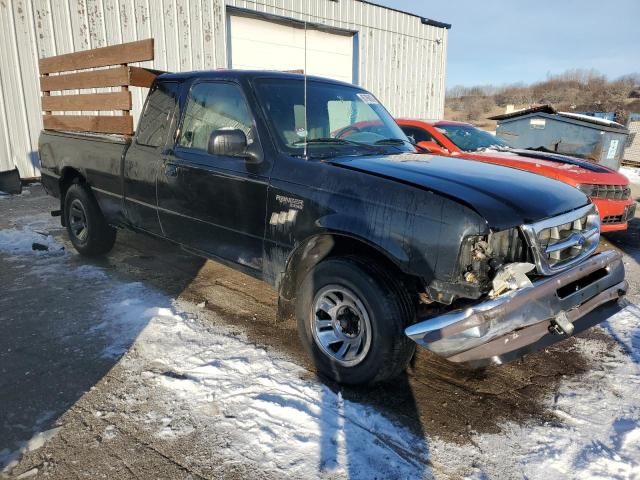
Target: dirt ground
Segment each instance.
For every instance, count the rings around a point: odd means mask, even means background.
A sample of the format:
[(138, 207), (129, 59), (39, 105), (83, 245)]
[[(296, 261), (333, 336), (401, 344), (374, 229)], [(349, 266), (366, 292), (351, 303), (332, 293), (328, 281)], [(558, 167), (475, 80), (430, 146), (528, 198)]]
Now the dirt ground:
[[(87, 312), (105, 296), (99, 281), (61, 282), (54, 276), (25, 275), (32, 265), (8, 261), (6, 253), (0, 255), (0, 459), (38, 432), (51, 432), (52, 438), (42, 446), (26, 451), (10, 475), (54, 478), (262, 478), (270, 475), (237, 464), (216, 466), (216, 446), (167, 441), (147, 435), (137, 422), (128, 420), (124, 411), (116, 423), (117, 440), (105, 442), (105, 421), (94, 412), (117, 411), (119, 397), (132, 396), (130, 373), (116, 358), (102, 355), (104, 339), (75, 335), (96, 320)], [(299, 343), (293, 323), (276, 319), (276, 295), (265, 284), (213, 262), (199, 259), (170, 244), (127, 232), (120, 232), (115, 249), (106, 259), (89, 262), (76, 256), (73, 263), (96, 265), (115, 278), (148, 285), (167, 295), (204, 308), (209, 322), (224, 324), (250, 338), (258, 346), (305, 367), (304, 377), (322, 382), (344, 398), (376, 409), (421, 436), (462, 444), (473, 441), (471, 433), (498, 433), (505, 422), (557, 422), (542, 401), (554, 392), (562, 380), (582, 374), (591, 368), (590, 360), (574, 347), (574, 338), (515, 363), (474, 372), (442, 360), (420, 349), (405, 377), (371, 389), (344, 388), (316, 378)], [(43, 214), (55, 208), (55, 200), (45, 196), (39, 186), (28, 188), (30, 193), (0, 201), (0, 230), (10, 228), (24, 217)], [(623, 251), (631, 289), (629, 299), (637, 303), (640, 298), (640, 218), (635, 220), (628, 233), (607, 236), (603, 243)], [(583, 334), (614, 345), (614, 340), (598, 327)], [(62, 228), (46, 230), (56, 238), (67, 241)]]

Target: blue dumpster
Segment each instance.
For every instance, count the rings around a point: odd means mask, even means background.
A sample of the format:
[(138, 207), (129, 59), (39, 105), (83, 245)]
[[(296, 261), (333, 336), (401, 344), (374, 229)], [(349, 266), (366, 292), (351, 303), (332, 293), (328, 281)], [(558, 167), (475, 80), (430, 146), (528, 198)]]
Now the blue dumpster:
[(496, 135), (506, 141), (515, 148), (534, 149), (555, 152), (584, 158), (616, 170), (620, 167), (626, 140), (629, 132), (625, 126), (609, 120), (579, 114), (557, 111), (549, 105), (544, 105), (489, 118), (498, 121)]

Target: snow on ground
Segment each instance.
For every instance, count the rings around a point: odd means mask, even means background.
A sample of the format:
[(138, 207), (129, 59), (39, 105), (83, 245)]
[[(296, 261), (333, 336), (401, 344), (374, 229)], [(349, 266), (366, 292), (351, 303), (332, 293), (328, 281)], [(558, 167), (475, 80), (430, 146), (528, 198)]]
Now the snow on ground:
[[(138, 339), (135, 357), (125, 357), (124, 366), (134, 371), (140, 371), (143, 376), (176, 400), (172, 405), (173, 414), (158, 427), (157, 436), (177, 440), (195, 430), (208, 431), (213, 440), (222, 432), (226, 435), (230, 460), (258, 465), (263, 469), (278, 476), (285, 472), (292, 478), (313, 478), (325, 474), (363, 478), (423, 478), (429, 457), (423, 441), (371, 408), (347, 401), (320, 383), (301, 378), (306, 371), (295, 364), (276, 356), (223, 328), (212, 329), (198, 319), (198, 313), (189, 305), (174, 303), (169, 307), (155, 307), (154, 293), (138, 291), (138, 295), (113, 305), (114, 314), (122, 314), (122, 305), (127, 304), (127, 314), (133, 318), (146, 317), (150, 321)], [(187, 411), (191, 420), (186, 427), (178, 421), (174, 429), (173, 423)]]
[(640, 168), (626, 166), (622, 166), (618, 171), (627, 177), (631, 183), (640, 184)]
[[(548, 398), (548, 407), (557, 417), (557, 422), (525, 425), (505, 424), (501, 434), (476, 436), (475, 442), (481, 451), (490, 454), (477, 457), (478, 471), (490, 477), (502, 478), (505, 470), (512, 471), (515, 478), (540, 479), (570, 478), (575, 479), (640, 479), (640, 307), (631, 305), (609, 319), (604, 326), (621, 344), (621, 350), (609, 350), (604, 342), (580, 339), (578, 345), (585, 355), (595, 360), (592, 369), (585, 375), (565, 380), (553, 398)], [(466, 453), (468, 449), (456, 450), (457, 455)], [(510, 454), (496, 456), (501, 450)]]
[[(194, 305), (178, 302), (137, 282), (122, 282), (111, 278), (99, 267), (73, 265), (74, 253), (64, 251), (58, 240), (43, 235), (48, 218), (42, 217), (16, 228), (0, 231), (0, 253), (8, 254), (11, 261), (24, 263), (27, 255), (37, 255), (35, 270), (37, 275), (71, 275), (84, 280), (99, 281), (106, 294), (100, 320), (87, 334), (106, 336), (110, 341), (103, 355), (117, 357), (124, 353), (132, 337), (137, 339), (129, 354), (121, 360), (129, 371), (139, 373), (149, 390), (162, 398), (169, 396), (168, 411), (149, 414), (143, 419), (159, 438), (178, 441), (196, 428), (216, 438), (227, 436), (225, 454), (231, 462), (253, 463), (277, 476), (309, 477), (418, 478), (425, 476), (429, 458), (422, 440), (373, 409), (344, 400), (326, 386), (301, 377), (306, 373), (302, 367), (271, 353), (226, 328), (208, 324), (203, 310)], [(48, 251), (32, 251), (31, 246), (34, 241), (44, 242), (50, 247)], [(18, 453), (30, 450), (33, 442), (27, 442)], [(18, 455), (5, 452), (5, 458), (15, 459)], [(190, 419), (186, 422), (181, 421), (186, 411)]]
[[(310, 379), (305, 370), (283, 356), (250, 342), (245, 336), (211, 319), (206, 311), (192, 304), (172, 299), (140, 283), (121, 282), (96, 266), (68, 266), (75, 254), (61, 250), (61, 243), (44, 235), (49, 252), (32, 252), (32, 241), (43, 241), (44, 217), (33, 222), (0, 232), (0, 251), (17, 261), (36, 254), (36, 268), (42, 268), (45, 275), (55, 267), (58, 275), (72, 275), (97, 282), (107, 292), (99, 322), (87, 333), (109, 339), (104, 355), (117, 357), (127, 350), (127, 339), (137, 335), (135, 343), (120, 361), (126, 370), (145, 390), (130, 406), (131, 416), (140, 411), (134, 403), (142, 401), (162, 405), (162, 410), (147, 412), (139, 421), (159, 439), (172, 442), (191, 441), (194, 432), (230, 462), (259, 466), (260, 471), (291, 478), (426, 478), (460, 474), (473, 478), (514, 478), (639, 479), (640, 475), (640, 307), (631, 304), (604, 324), (605, 329), (620, 343), (618, 350), (596, 340), (580, 339), (578, 345), (585, 355), (593, 359), (593, 368), (583, 376), (566, 379), (547, 402), (558, 421), (542, 423), (534, 420), (526, 424), (505, 423), (501, 434), (477, 434), (471, 444), (461, 446), (446, 443), (436, 438), (421, 438), (369, 406), (348, 401), (318, 381)], [(106, 437), (115, 435), (113, 428)]]

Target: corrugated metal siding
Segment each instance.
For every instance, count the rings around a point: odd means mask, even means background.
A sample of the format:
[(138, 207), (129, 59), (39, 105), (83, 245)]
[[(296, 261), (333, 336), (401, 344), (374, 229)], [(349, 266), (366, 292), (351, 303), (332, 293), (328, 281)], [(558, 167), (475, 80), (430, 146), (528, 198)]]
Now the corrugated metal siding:
[(640, 120), (633, 120), (628, 123), (627, 127), (630, 133), (628, 139), (626, 148), (624, 152), (624, 160), (628, 162), (632, 162), (635, 164), (640, 165)]
[[(156, 60), (141, 65), (169, 71), (178, 71), (223, 68), (227, 66), (226, 25), (226, 5), (358, 32), (359, 56), (359, 84), (372, 91), (396, 116), (431, 118), (441, 117), (444, 111), (445, 73), (447, 29), (422, 24), (420, 18), (355, 0), (40, 0), (0, 0), (0, 171), (18, 167), (23, 178), (38, 177), (37, 141), (41, 125), (40, 97), (37, 64), (38, 58), (151, 37), (155, 38)], [(135, 121), (142, 107), (145, 91), (133, 88)]]
[(427, 118), (442, 118), (444, 111), (446, 50), (448, 33), (446, 29), (422, 24), (421, 18), (355, 0), (321, 0), (317, 1), (283, 0), (226, 0), (227, 5), (358, 32), (359, 52), (359, 84), (372, 91), (395, 116)]

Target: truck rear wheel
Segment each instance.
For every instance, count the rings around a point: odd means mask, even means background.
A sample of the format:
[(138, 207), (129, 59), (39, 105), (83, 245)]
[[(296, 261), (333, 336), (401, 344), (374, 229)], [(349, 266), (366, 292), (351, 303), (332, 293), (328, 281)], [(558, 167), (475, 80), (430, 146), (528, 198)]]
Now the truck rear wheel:
[(405, 336), (404, 329), (413, 319), (414, 309), (407, 294), (399, 282), (379, 267), (359, 257), (336, 257), (324, 261), (315, 266), (307, 275), (299, 288), (296, 307), (299, 335), (319, 372), (341, 383), (354, 385), (371, 384), (387, 380), (396, 376), (404, 371), (415, 350), (415, 343)]
[(116, 230), (107, 223), (97, 202), (87, 186), (75, 182), (66, 192), (64, 206), (65, 222), (69, 237), (76, 250), (82, 255), (90, 257), (100, 256), (109, 252), (115, 243), (116, 235)]

